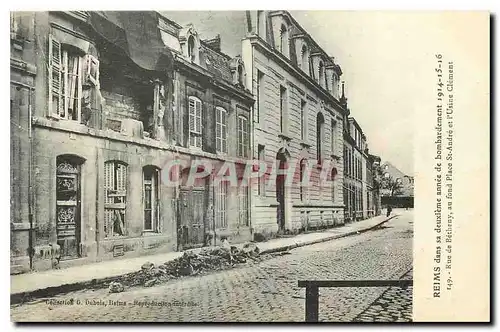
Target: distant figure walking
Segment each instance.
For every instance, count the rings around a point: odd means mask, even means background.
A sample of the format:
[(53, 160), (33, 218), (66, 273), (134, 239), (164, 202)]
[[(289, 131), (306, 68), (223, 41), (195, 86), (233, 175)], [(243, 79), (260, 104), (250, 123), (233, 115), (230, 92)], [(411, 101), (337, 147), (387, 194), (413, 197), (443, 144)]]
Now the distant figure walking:
[(389, 205), (387, 208), (387, 212), (386, 217), (389, 217), (392, 211), (392, 207)]

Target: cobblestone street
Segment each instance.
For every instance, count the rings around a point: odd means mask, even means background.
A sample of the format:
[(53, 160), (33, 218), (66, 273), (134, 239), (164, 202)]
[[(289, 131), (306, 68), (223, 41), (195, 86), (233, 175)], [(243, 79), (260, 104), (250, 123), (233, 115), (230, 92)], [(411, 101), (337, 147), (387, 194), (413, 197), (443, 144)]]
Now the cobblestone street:
[[(107, 289), (75, 292), (11, 307), (11, 319), (18, 322), (35, 321), (249, 321), (269, 322), (304, 321), (305, 290), (297, 285), (297, 280), (332, 279), (386, 279), (411, 278), (413, 229), (413, 212), (401, 211), (401, 216), (394, 218), (380, 228), (353, 236), (295, 249), (285, 255), (281, 255), (252, 266), (241, 267), (204, 276), (188, 277), (149, 288), (131, 288), (122, 293), (110, 294)], [(405, 290), (394, 288), (320, 288), (319, 309), (319, 320), (339, 322), (354, 321), (411, 321), (412, 287)]]

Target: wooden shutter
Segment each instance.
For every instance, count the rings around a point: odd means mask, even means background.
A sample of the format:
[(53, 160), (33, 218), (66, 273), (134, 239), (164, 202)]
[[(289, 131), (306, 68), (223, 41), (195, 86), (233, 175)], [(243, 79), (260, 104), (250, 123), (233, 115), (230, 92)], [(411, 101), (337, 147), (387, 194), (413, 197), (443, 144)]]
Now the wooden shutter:
[(85, 56), (86, 71), (84, 74), (86, 78), (90, 81), (97, 87), (99, 86), (99, 62), (97, 58), (92, 55), (88, 54)]
[(222, 115), (222, 111), (220, 107), (216, 108), (216, 150), (218, 151), (222, 151), (222, 121), (221, 119)]
[(53, 35), (49, 35), (49, 71), (48, 75), (49, 81), (49, 114), (57, 116), (62, 106), (62, 100), (61, 96), (62, 92), (62, 78), (61, 74), (62, 66), (62, 59), (61, 46), (60, 42), (55, 39)]

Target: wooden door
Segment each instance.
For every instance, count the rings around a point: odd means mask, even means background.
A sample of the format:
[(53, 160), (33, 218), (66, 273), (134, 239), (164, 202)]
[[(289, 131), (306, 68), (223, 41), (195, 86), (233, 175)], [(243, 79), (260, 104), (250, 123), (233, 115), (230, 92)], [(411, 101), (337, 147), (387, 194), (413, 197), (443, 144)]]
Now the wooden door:
[(80, 166), (78, 162), (74, 160), (69, 159), (67, 160), (58, 160), (57, 166), (56, 183), (56, 228), (57, 242), (60, 247), (61, 256), (61, 260), (76, 258), (80, 256), (79, 248), (80, 246), (80, 208), (81, 204), (80, 199)]
[(178, 234), (180, 249), (199, 247), (205, 245), (205, 237), (206, 227), (205, 223), (206, 207), (206, 190), (204, 189), (182, 189), (180, 193), (179, 202), (180, 206)]

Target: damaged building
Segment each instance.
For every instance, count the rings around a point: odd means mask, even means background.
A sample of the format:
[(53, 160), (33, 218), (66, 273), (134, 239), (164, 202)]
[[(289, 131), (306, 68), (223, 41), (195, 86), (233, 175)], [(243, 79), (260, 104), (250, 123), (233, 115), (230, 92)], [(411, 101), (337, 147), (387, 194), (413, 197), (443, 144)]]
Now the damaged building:
[[(251, 140), (251, 111), (254, 101), (247, 85), (245, 65), (240, 57), (229, 57), (220, 51), (220, 38), (202, 40), (192, 25), (182, 27), (156, 12), (57, 12), (11, 13), (11, 273), (77, 265), (124, 256), (143, 255), (208, 245), (223, 238), (238, 242), (251, 239), (250, 196), (247, 187), (212, 186), (212, 177), (208, 175), (192, 186), (187, 186), (185, 180), (190, 167), (172, 169), (166, 175), (163, 168), (173, 160), (185, 160), (184, 165), (230, 162), (242, 164), (253, 155)], [(172, 173), (181, 179), (175, 187), (162, 180)]]

